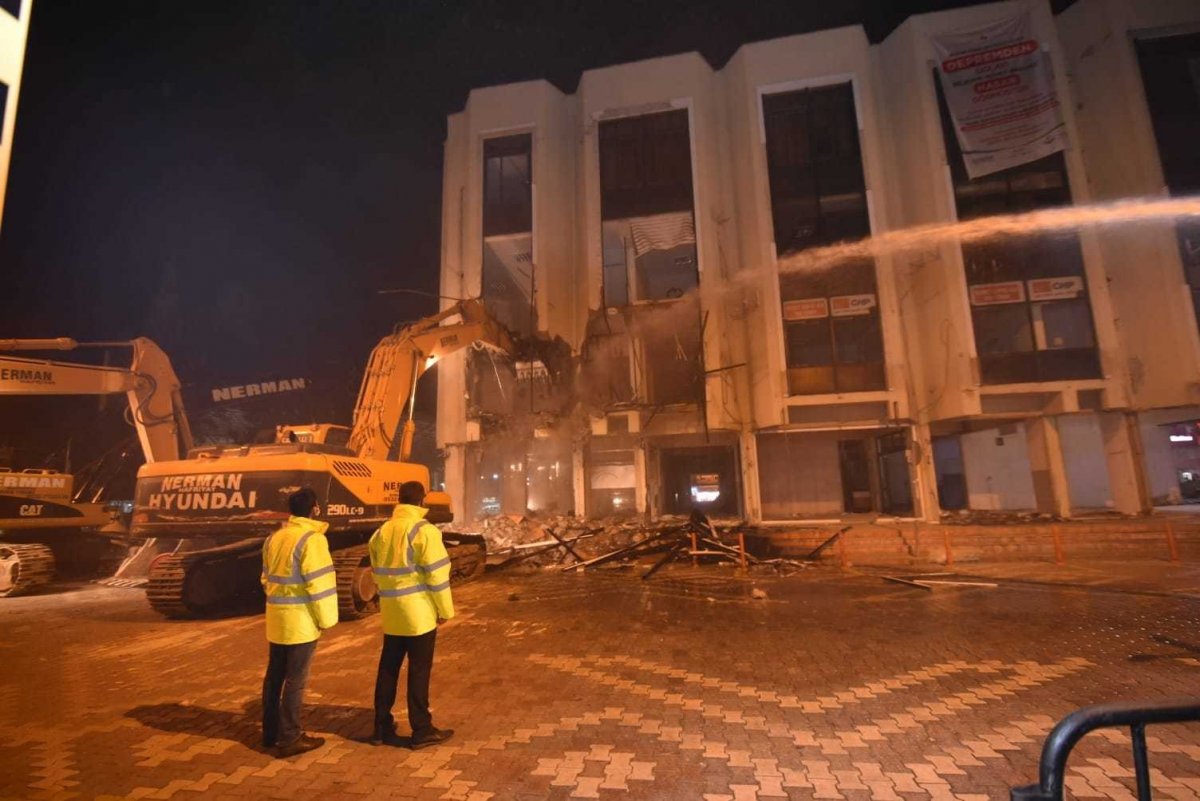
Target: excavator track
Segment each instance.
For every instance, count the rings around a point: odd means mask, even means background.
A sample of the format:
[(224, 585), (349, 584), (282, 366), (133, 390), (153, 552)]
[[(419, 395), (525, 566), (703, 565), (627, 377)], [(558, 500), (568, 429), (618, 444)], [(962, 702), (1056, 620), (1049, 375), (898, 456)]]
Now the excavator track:
[(146, 590), (147, 598), (152, 608), (166, 617), (174, 619), (204, 617), (259, 608), (262, 597), (257, 579), (262, 565), (254, 551), (227, 550), (223, 553), (211, 549), (184, 553), (172, 553), (157, 557), (151, 565)]
[(340, 620), (356, 620), (375, 614), (379, 609), (378, 593), (370, 568), (367, 545), (360, 545), (335, 551), (333, 557), (337, 582), (337, 594)]
[(150, 567), (150, 573), (146, 588), (147, 599), (154, 610), (165, 617), (177, 619), (191, 617), (193, 613), (184, 602), (183, 596), (186, 577), (186, 569), (185, 554), (166, 554), (156, 558)]
[(45, 545), (33, 544), (0, 544), (0, 598), (30, 593), (52, 582), (56, 572), (55, 560), (52, 550)]

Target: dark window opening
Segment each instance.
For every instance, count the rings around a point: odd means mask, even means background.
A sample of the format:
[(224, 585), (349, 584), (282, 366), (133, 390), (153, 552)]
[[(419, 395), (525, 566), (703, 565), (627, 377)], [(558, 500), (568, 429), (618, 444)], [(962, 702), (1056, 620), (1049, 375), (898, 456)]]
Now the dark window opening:
[(705, 447), (663, 449), (660, 456), (664, 514), (688, 514), (694, 508), (714, 516), (737, 516), (741, 514), (738, 465), (735, 448), (722, 446)]
[[(1196, 145), (1197, 133), (1200, 129), (1200, 33), (1137, 40), (1136, 48), (1163, 172), (1169, 192), (1175, 197), (1200, 194), (1200, 149)], [(1191, 289), (1194, 309), (1200, 316), (1200, 219), (1180, 219), (1176, 224), (1178, 242), (1186, 279)]]
[(7, 84), (0, 80), (0, 144), (3, 144), (3, 130), (2, 123), (6, 116), (7, 104), (7, 99), (9, 88)]
[(533, 298), (534, 294), (532, 220), (531, 135), (521, 134), (485, 140), (483, 144), (484, 155), (482, 296), (492, 313), (511, 330), (529, 336), (537, 327)]
[[(812, 247), (869, 236), (870, 225), (852, 84), (847, 84), (768, 95), (762, 99), (776, 254), (781, 257)], [(799, 395), (878, 390), (886, 388), (882, 339), (873, 260), (841, 264), (820, 271), (780, 272), (789, 395)]]
[(614, 307), (636, 302), (679, 298), (696, 288), (698, 281), (688, 111), (680, 110), (600, 122), (599, 131), (604, 298), (605, 306)]
[(12, 15), (15, 18), (19, 19), (21, 14), (21, 9), (23, 4), (22, 0), (0, 0), (0, 8)]
[[(1058, 233), (966, 244), (962, 248), (982, 383), (999, 384), (1094, 378), (1102, 376), (1080, 244), (1075, 233)], [(999, 214), (1009, 214), (1072, 204), (1065, 158), (1061, 152), (973, 180), (969, 178), (942, 89), (935, 76), (935, 84), (959, 219), (964, 221)]]

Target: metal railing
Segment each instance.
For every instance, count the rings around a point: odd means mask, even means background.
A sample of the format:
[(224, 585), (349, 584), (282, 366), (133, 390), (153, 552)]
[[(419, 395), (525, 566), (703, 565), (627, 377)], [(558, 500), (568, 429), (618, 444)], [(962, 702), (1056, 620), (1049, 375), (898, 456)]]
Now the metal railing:
[(1039, 769), (1039, 783), (1011, 788), (1010, 801), (1062, 801), (1066, 764), (1071, 751), (1086, 734), (1100, 728), (1128, 726), (1131, 733), (1138, 798), (1142, 801), (1151, 799), (1150, 777), (1144, 727), (1153, 724), (1200, 722), (1200, 698), (1176, 698), (1157, 701), (1108, 703), (1081, 708), (1061, 720), (1048, 735), (1043, 747)]

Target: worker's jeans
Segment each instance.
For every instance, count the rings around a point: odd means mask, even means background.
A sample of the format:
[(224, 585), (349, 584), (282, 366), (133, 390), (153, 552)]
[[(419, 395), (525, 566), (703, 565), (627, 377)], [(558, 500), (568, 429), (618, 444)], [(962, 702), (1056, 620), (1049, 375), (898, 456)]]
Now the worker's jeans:
[(398, 679), (402, 664), (406, 654), (409, 660), (407, 683), (407, 697), (408, 719), (414, 735), (422, 734), (433, 728), (431, 714), (429, 710), (429, 690), (437, 628), (418, 636), (385, 635), (378, 668), (375, 692), (375, 725), (387, 729), (394, 729), (394, 719), (391, 711), (396, 699)]
[(262, 704), (264, 745), (289, 745), (301, 736), (300, 712), (311, 661), (317, 644), (315, 640), (308, 643), (289, 645), (270, 643), (268, 667), (263, 682)]

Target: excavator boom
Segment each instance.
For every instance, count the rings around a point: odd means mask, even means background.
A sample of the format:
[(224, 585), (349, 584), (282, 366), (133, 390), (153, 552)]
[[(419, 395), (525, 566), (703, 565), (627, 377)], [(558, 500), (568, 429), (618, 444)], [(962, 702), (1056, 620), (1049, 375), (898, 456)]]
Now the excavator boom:
[[(411, 455), (413, 429), (412, 417), (417, 383), (421, 376), (445, 356), (476, 343), (512, 354), (514, 345), (506, 329), (490, 314), (480, 300), (464, 300), (455, 303), (439, 313), (403, 328), (381, 340), (373, 350), (366, 368), (354, 414), (350, 445), (361, 458), (407, 462)], [(409, 411), (408, 421), (401, 420), (406, 404)]]
[(67, 351), (83, 347), (129, 347), (132, 352), (131, 367), (123, 368), (6, 356), (0, 356), (0, 395), (93, 395), (126, 394), (133, 422), (147, 462), (185, 458), (193, 443), (180, 392), (180, 383), (166, 354), (151, 340), (144, 338), (121, 342), (79, 343), (69, 338), (51, 339), (0, 339), (0, 351)]

